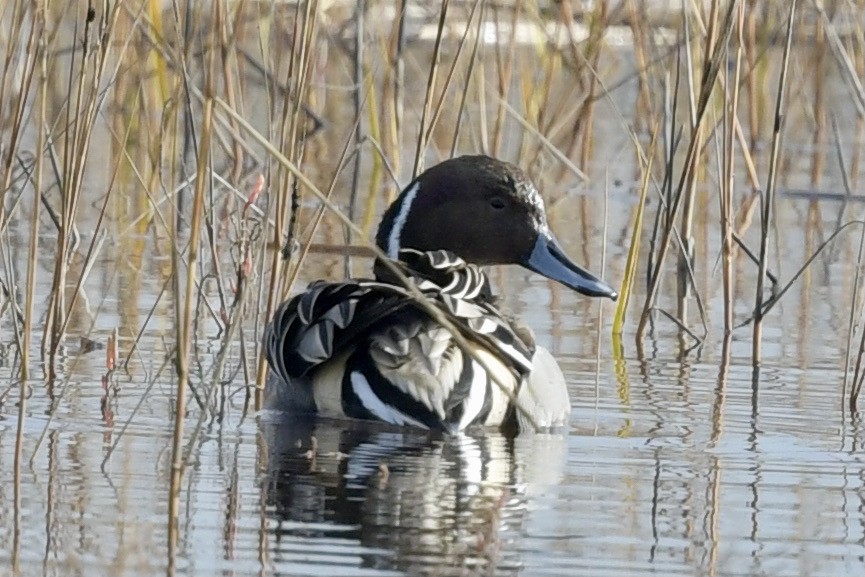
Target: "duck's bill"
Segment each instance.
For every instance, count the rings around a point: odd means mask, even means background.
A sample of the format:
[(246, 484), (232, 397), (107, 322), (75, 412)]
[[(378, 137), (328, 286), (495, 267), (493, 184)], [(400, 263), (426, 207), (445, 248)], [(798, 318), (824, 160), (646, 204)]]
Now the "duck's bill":
[(595, 297), (607, 297), (613, 300), (617, 299), (617, 293), (612, 287), (572, 261), (564, 252), (558, 242), (553, 236), (545, 234), (539, 234), (533, 249), (527, 260), (523, 264), (527, 268), (550, 279), (561, 283), (584, 295)]

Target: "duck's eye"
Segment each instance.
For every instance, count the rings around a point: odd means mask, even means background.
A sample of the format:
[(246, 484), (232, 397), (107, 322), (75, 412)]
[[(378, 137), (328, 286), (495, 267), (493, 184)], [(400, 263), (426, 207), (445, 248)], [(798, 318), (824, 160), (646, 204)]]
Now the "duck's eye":
[(490, 201), (490, 205), (493, 209), (497, 210), (501, 210), (505, 207), (505, 203), (503, 199), (499, 197), (493, 197)]

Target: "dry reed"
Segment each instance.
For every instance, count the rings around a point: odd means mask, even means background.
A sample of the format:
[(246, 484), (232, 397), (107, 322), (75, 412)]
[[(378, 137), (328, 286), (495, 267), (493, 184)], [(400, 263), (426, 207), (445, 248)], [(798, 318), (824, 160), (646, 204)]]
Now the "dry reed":
[[(234, 393), (245, 394), (244, 410), (261, 407), (267, 367), (257, 343), (267, 319), (301, 280), (321, 272), (314, 247), (343, 243), (366, 247), (375, 215), (426, 162), (460, 153), (482, 151), (521, 163), (542, 184), (552, 212), (567, 209), (559, 190), (583, 189), (574, 215), (561, 215), (584, 233), (586, 265), (602, 268), (595, 254), (609, 254), (608, 277), (622, 285), (622, 299), (613, 318), (615, 371), (626, 381), (622, 362), (641, 355), (643, 340), (664, 338), (654, 319), (670, 319), (677, 331), (699, 343), (721, 334), (724, 359), (718, 387), (723, 394), (733, 331), (752, 321), (752, 362), (760, 364), (767, 314), (821, 255), (831, 254), (858, 221), (846, 218), (859, 177), (865, 97), (860, 79), (865, 63), (859, 23), (845, 36), (840, 11), (831, 17), (818, 5), (811, 65), (836, 66), (858, 115), (852, 127), (833, 125), (835, 149), (846, 193), (833, 229), (822, 233), (785, 280), (773, 264), (780, 246), (770, 240), (786, 180), (784, 120), (796, 110), (807, 107), (813, 119), (810, 187), (822, 187), (831, 164), (826, 159), (828, 97), (819, 78), (796, 82), (794, 38), (809, 23), (796, 4), (731, 2), (689, 3), (678, 16), (674, 33), (644, 24), (641, 3), (596, 3), (591, 13), (575, 15), (564, 2), (547, 11), (531, 3), (445, 2), (421, 27), (428, 40), (422, 51), (408, 1), (397, 2), (390, 22), (369, 17), (382, 6), (372, 0), (357, 2), (343, 21), (316, 1), (255, 6), (217, 1), (212, 14), (185, 3), (57, 3), (13, 0), (0, 10), (4, 53), (0, 62), (0, 179), (5, 200), (0, 207), (0, 252), (6, 325), (18, 354), (18, 432), (15, 478), (19, 480), (29, 389), (36, 379), (62, 383), (49, 405), (52, 415), (63, 400), (71, 364), (65, 364), (69, 336), (85, 336), (88, 283), (95, 267), (110, 257), (139, 285), (121, 298), (149, 303), (125, 325), (109, 327), (123, 358), (109, 379), (147, 367), (160, 376), (170, 356), (174, 367), (170, 540), (176, 546), (182, 476), (207, 419), (221, 420)], [(854, 412), (865, 373), (862, 235), (851, 283), (843, 397)], [(597, 175), (615, 170), (622, 161), (636, 185), (606, 192), (602, 208)], [(612, 125), (633, 149), (605, 159)], [(592, 226), (601, 216), (609, 232), (609, 246), (592, 244)], [(624, 29), (633, 35), (630, 47), (618, 50), (607, 39)], [(775, 109), (770, 111), (760, 88), (777, 78)], [(142, 270), (156, 277), (150, 294), (140, 294)], [(628, 307), (639, 296), (645, 298), (633, 322), (628, 323)], [(632, 65), (626, 74), (617, 67), (623, 49)], [(724, 311), (716, 318), (706, 305), (716, 297)], [(721, 262), (718, 288), (710, 286), (716, 262)], [(623, 334), (638, 339), (633, 352), (624, 345)], [(442, 312), (430, 307), (429, 313), (450, 327)], [(151, 268), (142, 254), (164, 258)], [(736, 318), (744, 302), (752, 315)], [(138, 413), (134, 408), (117, 437)]]

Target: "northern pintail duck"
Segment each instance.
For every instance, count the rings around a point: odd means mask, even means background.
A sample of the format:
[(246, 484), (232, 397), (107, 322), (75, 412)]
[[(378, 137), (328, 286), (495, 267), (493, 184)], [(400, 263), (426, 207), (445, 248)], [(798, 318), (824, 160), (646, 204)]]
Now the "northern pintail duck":
[(551, 353), (535, 344), (532, 332), (500, 312), (481, 265), (518, 264), (587, 296), (618, 297), (610, 286), (570, 260), (549, 229), (542, 198), (524, 172), (514, 165), (485, 156), (463, 156), (434, 165), (411, 182), (384, 214), (375, 242), (428, 300), (438, 308), (465, 339), (470, 350), (463, 350), (450, 332), (421, 307), (414, 296), (382, 262), (375, 262), (375, 279), (338, 282), (317, 281), (278, 308), (264, 335), (264, 344), (271, 371), (265, 390), (265, 408), (384, 421), (396, 425), (411, 425), (453, 432), (475, 425), (529, 428), (565, 425), (571, 408), (564, 377)]

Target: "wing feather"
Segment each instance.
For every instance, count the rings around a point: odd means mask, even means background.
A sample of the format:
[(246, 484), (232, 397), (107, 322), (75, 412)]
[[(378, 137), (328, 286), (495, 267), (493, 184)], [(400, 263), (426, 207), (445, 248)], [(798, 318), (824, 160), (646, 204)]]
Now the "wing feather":
[[(384, 396), (380, 400), (387, 402), (386, 387), (392, 386), (410, 405), (413, 399), (428, 411), (423, 422), (440, 422), (444, 426), (462, 428), (472, 422), (482, 422), (492, 412), (499, 412), (500, 402), (492, 403), (489, 377), (468, 351), (462, 351), (450, 332), (431, 318), (387, 268), (376, 263), (376, 280), (356, 280), (339, 283), (318, 281), (279, 307), (265, 333), (265, 347), (268, 361), (274, 373), (287, 383), (312, 381), (306, 377), (329, 360), (359, 347), (365, 350), (363, 367), (351, 369), (364, 375), (365, 382)], [(495, 307), (488, 278), (479, 267), (469, 264), (448, 251), (419, 251), (404, 248), (397, 263), (420, 291), (448, 317), (472, 341), (483, 344), (486, 362), (494, 362), (496, 375), (516, 385), (532, 371), (533, 339), (525, 339)], [(358, 400), (368, 411), (372, 400), (361, 386), (363, 395), (355, 391)], [(362, 381), (348, 383), (356, 389)]]

